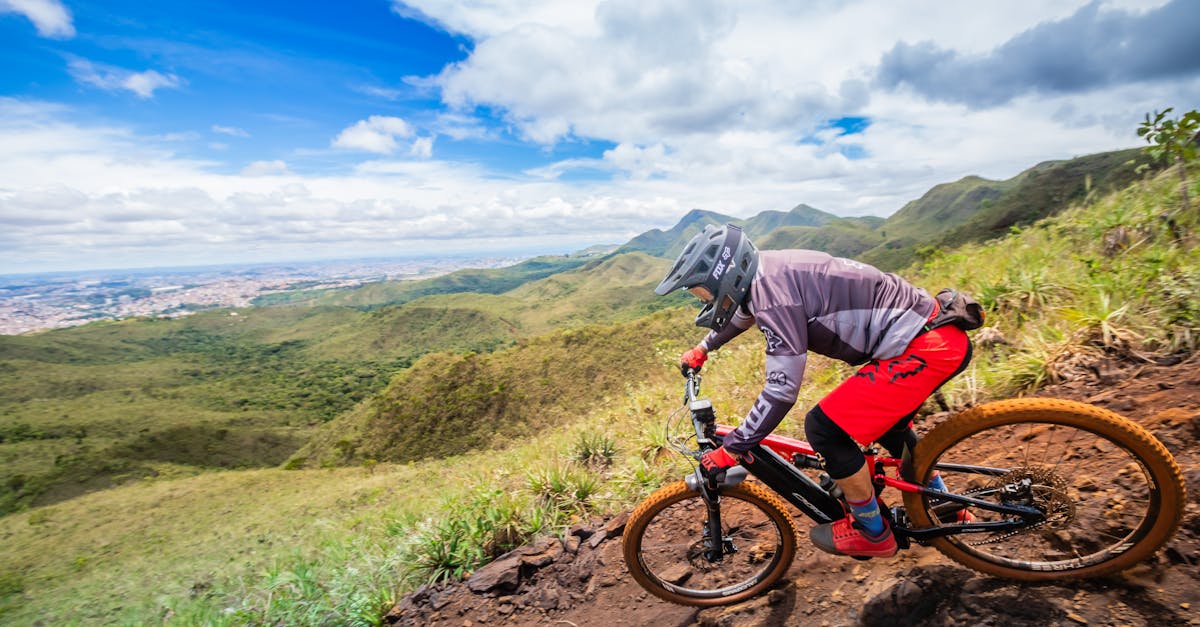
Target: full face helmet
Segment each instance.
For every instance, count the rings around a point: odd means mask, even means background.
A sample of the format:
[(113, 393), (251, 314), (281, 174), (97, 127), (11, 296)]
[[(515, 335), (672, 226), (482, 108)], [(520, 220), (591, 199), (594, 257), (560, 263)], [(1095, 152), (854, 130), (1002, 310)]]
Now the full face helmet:
[(696, 318), (696, 325), (720, 331), (729, 322), (738, 306), (745, 302), (758, 264), (757, 250), (738, 226), (728, 224), (722, 227), (708, 225), (687, 244), (666, 277), (654, 291), (661, 296), (680, 288), (703, 287), (712, 295)]

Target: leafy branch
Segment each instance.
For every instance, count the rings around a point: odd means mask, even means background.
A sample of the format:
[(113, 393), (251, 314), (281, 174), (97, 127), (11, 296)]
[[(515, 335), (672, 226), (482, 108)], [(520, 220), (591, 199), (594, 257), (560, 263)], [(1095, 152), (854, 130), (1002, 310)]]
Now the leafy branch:
[(1175, 163), (1181, 180), (1181, 193), (1185, 212), (1191, 210), (1187, 184), (1186, 163), (1197, 159), (1197, 144), (1200, 140), (1200, 112), (1193, 110), (1186, 112), (1178, 120), (1166, 117), (1174, 108), (1168, 108), (1161, 112), (1155, 111), (1153, 120), (1148, 112), (1143, 123), (1137, 128), (1137, 134), (1145, 139), (1149, 145), (1144, 149), (1152, 158)]

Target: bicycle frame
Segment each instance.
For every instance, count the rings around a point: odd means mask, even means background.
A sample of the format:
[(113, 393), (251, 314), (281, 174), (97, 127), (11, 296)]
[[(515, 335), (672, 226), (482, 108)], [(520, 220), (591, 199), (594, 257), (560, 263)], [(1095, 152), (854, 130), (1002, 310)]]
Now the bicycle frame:
[[(821, 458), (807, 442), (772, 433), (742, 456), (741, 466), (806, 515), (818, 523), (832, 522), (847, 515), (842, 501), (802, 472), (800, 468), (823, 469)], [(958, 523), (916, 530), (909, 525), (902, 508), (891, 509), (882, 507), (901, 546), (907, 548), (911, 541), (923, 542), (940, 537), (965, 533), (985, 533), (1019, 529), (1044, 520), (1044, 514), (1034, 507), (1001, 504), (929, 488), (916, 483), (906, 476), (908, 465), (901, 459), (879, 456), (870, 451), (865, 454), (868, 467), (872, 468), (877, 498), (886, 486), (905, 492), (914, 492), (964, 507), (969, 506), (1001, 513), (1007, 517), (1002, 521)], [(735, 427), (717, 424), (710, 401), (698, 399), (699, 375), (689, 374), (684, 401), (691, 412), (693, 424), (702, 450), (716, 448)], [(701, 492), (708, 506), (710, 537), (721, 537), (719, 497), (721, 487), (705, 480), (701, 472), (697, 469), (693, 488)], [(939, 470), (974, 473), (989, 476), (1001, 476), (1007, 473), (1005, 469), (959, 464), (937, 464)], [(719, 559), (722, 542), (710, 544), (710, 559)]]

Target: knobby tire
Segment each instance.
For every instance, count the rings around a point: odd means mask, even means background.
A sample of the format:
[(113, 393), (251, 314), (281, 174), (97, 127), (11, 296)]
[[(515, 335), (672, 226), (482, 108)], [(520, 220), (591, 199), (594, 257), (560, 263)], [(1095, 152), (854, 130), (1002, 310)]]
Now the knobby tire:
[[(913, 454), (914, 476), (924, 483), (939, 462), (972, 464), (1014, 470), (1012, 474), (990, 479), (945, 470), (941, 473), (952, 493), (999, 496), (996, 485), (1029, 476), (1041, 503), (1054, 512), (1045, 525), (1015, 533), (960, 534), (932, 540), (932, 545), (946, 556), (970, 568), (1001, 577), (1025, 581), (1046, 581), (1100, 576), (1123, 570), (1151, 556), (1166, 543), (1182, 521), (1186, 498), (1181, 470), (1164, 446), (1142, 427), (1108, 410), (1078, 402), (1043, 398), (1023, 398), (987, 403), (961, 413), (936, 426), (920, 440)], [(917, 528), (929, 528), (946, 504), (938, 504), (919, 494), (905, 492), (905, 509)], [(971, 509), (979, 519), (998, 519), (999, 513)]]
[(706, 514), (703, 498), (681, 480), (663, 487), (652, 494), (635, 509), (629, 518), (623, 538), (624, 559), (630, 573), (643, 588), (666, 601), (684, 605), (707, 607), (737, 603), (764, 593), (787, 572), (795, 556), (797, 541), (796, 528), (784, 502), (769, 490), (754, 483), (744, 483), (721, 491), (722, 522), (737, 548), (737, 553), (724, 556), (720, 562), (710, 564), (698, 552), (703, 545)]

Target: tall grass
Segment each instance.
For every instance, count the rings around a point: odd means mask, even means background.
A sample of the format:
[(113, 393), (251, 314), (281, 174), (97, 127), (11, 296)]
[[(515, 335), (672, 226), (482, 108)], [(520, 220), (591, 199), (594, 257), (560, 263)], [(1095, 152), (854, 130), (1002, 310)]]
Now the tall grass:
[[(988, 311), (988, 324), (1001, 333), (1009, 344), (980, 350), (975, 359), (988, 383), (985, 398), (1020, 393), (1063, 378), (1070, 369), (1105, 360), (1144, 360), (1196, 351), (1200, 320), (1200, 254), (1197, 249), (1197, 213), (1172, 212), (1173, 222), (1163, 217), (1180, 202), (1177, 180), (1164, 174), (1098, 199), (1091, 199), (1056, 216), (986, 244), (973, 244), (935, 255), (911, 272), (919, 283), (933, 290), (948, 285), (975, 294)], [(963, 394), (964, 378), (950, 384), (951, 393)], [(972, 400), (982, 400), (975, 389)]]

